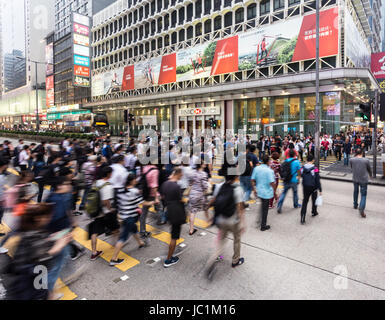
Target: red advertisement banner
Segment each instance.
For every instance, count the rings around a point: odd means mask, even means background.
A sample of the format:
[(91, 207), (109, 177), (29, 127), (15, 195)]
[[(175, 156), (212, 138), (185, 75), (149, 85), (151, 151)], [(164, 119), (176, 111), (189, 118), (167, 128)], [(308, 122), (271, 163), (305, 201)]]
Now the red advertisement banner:
[[(338, 54), (338, 8), (333, 8), (331, 9), (320, 12), (320, 27), (319, 31), (320, 35), (320, 57), (330, 56)], [(316, 55), (315, 49), (316, 45), (316, 14), (309, 14), (311, 15), (304, 16), (292, 60), (293, 62), (301, 60), (314, 59)]]
[(134, 88), (134, 65), (131, 65), (124, 68), (122, 83), (121, 90), (124, 91), (129, 90), (133, 90)]
[(73, 24), (74, 30), (74, 32), (80, 34), (87, 36), (89, 36), (89, 27), (81, 25), (77, 23), (75, 23)]
[(216, 75), (238, 71), (238, 36), (228, 38), (217, 41), (215, 54), (211, 71), (211, 75)]
[(55, 105), (54, 104), (54, 77), (53, 75), (46, 78), (46, 105), (47, 107)]
[(167, 55), (162, 57), (161, 67), (160, 72), (158, 83), (159, 85), (164, 84), (176, 82), (176, 53), (172, 53), (174, 54)]
[(90, 75), (90, 69), (88, 67), (82, 66), (74, 65), (74, 71), (75, 75), (87, 77), (91, 76)]
[(385, 78), (385, 52), (381, 52), (379, 53), (375, 53), (371, 54), (371, 70), (376, 79), (381, 79)]

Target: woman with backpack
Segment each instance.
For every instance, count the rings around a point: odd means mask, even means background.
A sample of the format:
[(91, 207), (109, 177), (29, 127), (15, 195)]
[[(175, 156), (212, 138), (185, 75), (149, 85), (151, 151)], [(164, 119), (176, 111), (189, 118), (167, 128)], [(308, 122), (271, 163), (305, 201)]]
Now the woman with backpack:
[(301, 213), (301, 224), (305, 224), (305, 220), (306, 216), (307, 206), (310, 196), (312, 197), (312, 216), (314, 217), (318, 215), (316, 204), (317, 194), (317, 190), (319, 190), (322, 196), (322, 189), (320, 181), (319, 169), (314, 165), (314, 159), (313, 155), (309, 154), (307, 158), (307, 162), (301, 169), (301, 174), (303, 187), (304, 197), (302, 204)]
[(206, 192), (209, 187), (208, 176), (204, 169), (205, 165), (199, 164), (195, 164), (195, 170), (191, 174), (189, 178), (190, 189), (189, 198), (188, 209), (190, 216), (190, 228), (189, 235), (192, 235), (198, 230), (194, 228), (194, 223), (195, 217), (198, 212), (205, 212), (207, 217), (207, 209), (208, 211)]

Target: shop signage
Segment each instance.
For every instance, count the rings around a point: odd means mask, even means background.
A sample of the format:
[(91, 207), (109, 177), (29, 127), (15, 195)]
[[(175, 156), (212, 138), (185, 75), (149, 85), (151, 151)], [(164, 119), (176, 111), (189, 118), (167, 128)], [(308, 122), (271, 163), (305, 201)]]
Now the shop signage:
[(80, 56), (78, 55), (74, 55), (74, 64), (77, 65), (88, 67), (90, 66), (90, 61), (89, 57)]
[(155, 126), (157, 125), (157, 120), (156, 116), (151, 116), (152, 115), (148, 116), (139, 116), (137, 121), (137, 125), (148, 126), (146, 125)]
[(91, 111), (89, 110), (77, 110), (79, 111), (74, 111), (63, 113), (58, 113), (48, 114), (47, 116), (47, 120), (56, 120), (63, 119), (64, 116), (69, 115), (86, 114), (91, 113)]
[(49, 107), (54, 105), (54, 75), (52, 75), (46, 78), (46, 106)]
[(91, 25), (91, 21), (89, 17), (84, 15), (81, 15), (77, 13), (73, 13), (72, 16), (73, 30), (72, 34), (73, 52), (73, 85), (80, 87), (90, 87), (91, 83), (90, 65), (90, 56), (91, 52), (90, 47), (91, 39), (91, 35), (89, 26)]
[(51, 107), (48, 111), (48, 113), (53, 113), (66, 111), (77, 110), (81, 109), (79, 104), (73, 104), (75, 105), (70, 105), (55, 107), (57, 106)]
[(181, 116), (208, 115), (219, 115), (221, 114), (219, 106), (215, 106), (213, 107), (193, 108), (179, 109), (178, 113), (180, 117)]
[[(261, 26), (257, 29), (253, 29), (219, 40), (210, 41), (191, 47), (179, 50), (175, 53), (156, 57), (127, 66), (108, 71), (94, 76), (92, 82), (92, 96), (98, 96), (121, 91), (137, 89), (177, 82), (197, 79), (234, 72), (311, 59), (315, 59), (316, 25), (316, 14), (312, 13), (304, 16), (297, 16), (281, 22)], [(338, 6), (320, 11), (320, 57), (334, 56), (338, 54), (338, 38), (339, 34), (338, 15)]]

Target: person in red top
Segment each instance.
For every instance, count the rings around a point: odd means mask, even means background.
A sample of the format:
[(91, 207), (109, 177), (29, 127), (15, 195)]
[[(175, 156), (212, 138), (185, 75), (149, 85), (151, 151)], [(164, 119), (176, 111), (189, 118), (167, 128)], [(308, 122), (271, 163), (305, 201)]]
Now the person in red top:
[(289, 159), (290, 158), (289, 154), (291, 149), (293, 149), (295, 154), (295, 158), (298, 158), (298, 153), (295, 149), (295, 147), (293, 143), (291, 142), (290, 141), (289, 145), (284, 154), (285, 155), (285, 159)]
[(327, 137), (325, 137), (322, 139), (321, 146), (321, 158), (323, 154), (323, 156), (325, 161), (326, 161), (329, 147), (329, 140), (328, 142)]
[(362, 143), (361, 139), (359, 135), (358, 134), (355, 140), (355, 147), (356, 149), (361, 147), (361, 143)]

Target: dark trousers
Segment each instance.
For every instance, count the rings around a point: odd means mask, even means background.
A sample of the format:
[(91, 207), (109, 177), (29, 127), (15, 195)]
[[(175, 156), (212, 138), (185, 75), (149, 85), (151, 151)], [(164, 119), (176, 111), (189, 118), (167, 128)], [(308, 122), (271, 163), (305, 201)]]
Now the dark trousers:
[(341, 162), (342, 154), (342, 153), (340, 149), (336, 149), (335, 151), (335, 155), (339, 162), (340, 160)]
[(26, 171), (27, 169), (27, 165), (19, 165), (21, 171)]
[(260, 218), (259, 218), (257, 223), (259, 224), (259, 220), (260, 222), (261, 228), (267, 227), (266, 226), (268, 213), (269, 207), (269, 203), (270, 199), (266, 199), (260, 198), (261, 202), (261, 213)]
[(317, 208), (315, 204), (317, 197), (317, 189), (304, 187), (303, 190), (304, 194), (304, 198), (302, 204), (301, 213), (301, 217), (305, 218), (306, 216), (307, 206), (310, 196), (312, 197), (312, 211), (313, 215), (315, 212), (316, 214)]
[(2, 220), (4, 213), (4, 211), (3, 204), (0, 203), (0, 225)]
[(41, 203), (42, 198), (44, 190), (44, 183), (40, 183), (39, 181), (38, 186), (38, 193), (37, 202), (40, 203)]

